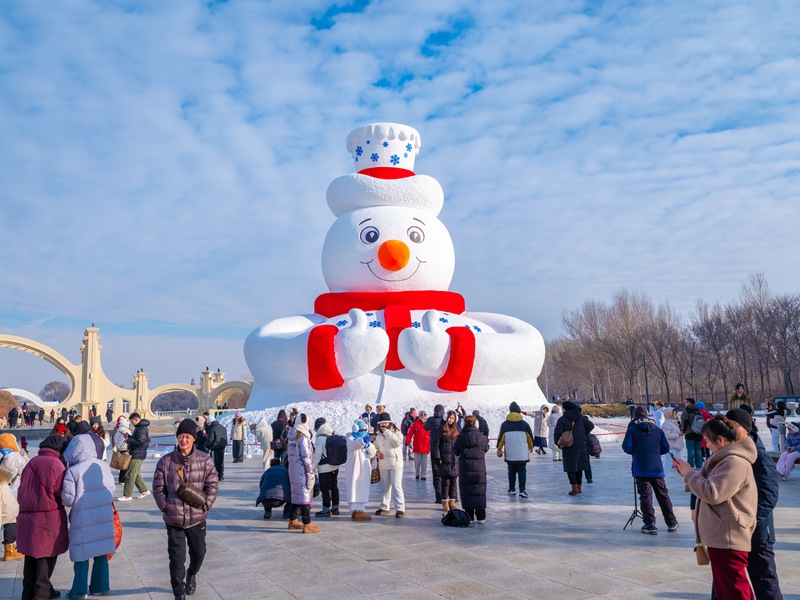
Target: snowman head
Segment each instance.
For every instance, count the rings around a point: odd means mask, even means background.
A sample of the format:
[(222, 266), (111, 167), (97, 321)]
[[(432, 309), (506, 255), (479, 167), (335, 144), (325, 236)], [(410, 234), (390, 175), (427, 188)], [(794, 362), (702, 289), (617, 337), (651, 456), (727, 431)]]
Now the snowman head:
[(323, 274), (330, 292), (359, 291), (447, 290), (453, 276), (455, 263), (453, 243), (445, 226), (435, 215), (419, 209), (391, 206), (381, 206), (357, 209), (340, 216), (331, 227), (325, 239), (322, 257)]
[(411, 127), (394, 123), (376, 123), (357, 128), (348, 135), (347, 146), (358, 172), (335, 179), (328, 188), (327, 201), (337, 219), (327, 234), (323, 250), (323, 273), (331, 292), (354, 291), (375, 291), (444, 290), (448, 288), (454, 272), (454, 249), (448, 231), (437, 217), (444, 200), (442, 188), (434, 178), (413, 173), (414, 160), (421, 145), (419, 133)]

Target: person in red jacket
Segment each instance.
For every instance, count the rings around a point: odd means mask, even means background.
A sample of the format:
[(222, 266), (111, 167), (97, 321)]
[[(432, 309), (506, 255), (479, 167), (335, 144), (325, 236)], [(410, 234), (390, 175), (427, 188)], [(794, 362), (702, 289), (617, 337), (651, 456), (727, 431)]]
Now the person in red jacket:
[(44, 600), (59, 597), (50, 580), (58, 557), (69, 549), (69, 537), (66, 511), (61, 500), (62, 485), (65, 469), (61, 456), (67, 443), (64, 437), (51, 434), (39, 444), (39, 453), (31, 459), (22, 473), (18, 496), (20, 511), (17, 520), (17, 548), (24, 555), (22, 600)]
[(419, 417), (412, 424), (406, 436), (405, 444), (411, 446), (413, 452), (415, 464), (415, 475), (417, 480), (426, 480), (428, 456), (430, 452), (430, 431), (424, 429), (424, 425), (427, 420), (427, 413), (424, 411), (419, 411)]

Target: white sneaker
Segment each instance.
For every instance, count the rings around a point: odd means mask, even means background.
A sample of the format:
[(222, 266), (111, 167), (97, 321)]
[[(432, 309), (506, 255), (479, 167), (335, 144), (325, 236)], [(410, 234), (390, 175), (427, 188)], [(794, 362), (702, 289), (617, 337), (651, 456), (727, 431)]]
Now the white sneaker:
[(130, 501), (134, 498), (130, 497), (125, 496), (117, 498), (117, 501), (122, 502)]
[(148, 491), (142, 492), (138, 497), (139, 499), (144, 498), (151, 495), (151, 493), (148, 489)]
[(481, 525), (485, 524), (485, 520), (477, 520), (477, 524)]

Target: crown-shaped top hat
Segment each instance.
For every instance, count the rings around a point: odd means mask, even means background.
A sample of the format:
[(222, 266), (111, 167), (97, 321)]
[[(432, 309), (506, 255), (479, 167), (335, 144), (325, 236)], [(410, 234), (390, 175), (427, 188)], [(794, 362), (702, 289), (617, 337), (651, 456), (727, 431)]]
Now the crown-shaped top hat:
[(395, 123), (372, 123), (354, 129), (347, 137), (347, 150), (352, 155), (357, 172), (337, 178), (328, 186), (327, 199), (330, 208), (337, 217), (346, 212), (360, 208), (383, 206), (396, 206), (420, 209), (438, 215), (443, 205), (444, 195), (440, 184), (431, 176), (414, 174), (415, 159), (421, 145), (421, 136), (415, 128)]
[(413, 175), (415, 158), (421, 145), (420, 133), (415, 129), (405, 125), (394, 123), (373, 123), (356, 128), (347, 136), (347, 150), (352, 155), (356, 169), (360, 172), (374, 167), (389, 167), (409, 171), (408, 175)]

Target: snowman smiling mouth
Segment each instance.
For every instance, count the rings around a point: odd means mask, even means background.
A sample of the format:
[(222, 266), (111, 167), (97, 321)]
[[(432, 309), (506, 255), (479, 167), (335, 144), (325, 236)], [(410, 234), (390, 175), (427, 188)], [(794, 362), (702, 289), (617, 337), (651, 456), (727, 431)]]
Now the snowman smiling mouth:
[(361, 264), (365, 264), (373, 275), (377, 278), (383, 281), (390, 282), (398, 282), (407, 280), (411, 278), (416, 274), (419, 269), (421, 265), (428, 261), (423, 261), (417, 257), (415, 257), (418, 262), (413, 272), (409, 275), (405, 277), (395, 278), (391, 278), (382, 277), (378, 274), (372, 269), (371, 265), (374, 261), (374, 259), (367, 262), (361, 262)]

